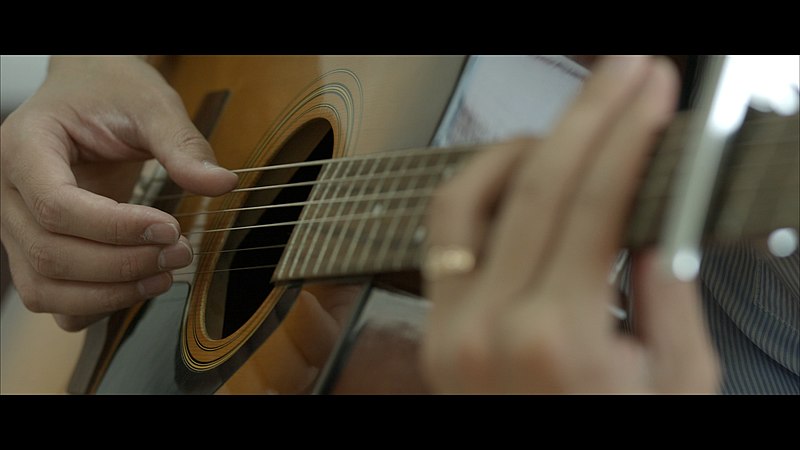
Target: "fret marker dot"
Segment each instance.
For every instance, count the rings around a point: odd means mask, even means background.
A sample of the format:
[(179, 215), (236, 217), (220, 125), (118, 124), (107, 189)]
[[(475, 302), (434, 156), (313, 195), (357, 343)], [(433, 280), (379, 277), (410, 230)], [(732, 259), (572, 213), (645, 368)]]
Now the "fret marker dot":
[(672, 261), (672, 271), (676, 278), (683, 281), (691, 281), (696, 277), (699, 272), (700, 264), (700, 255), (695, 251), (685, 249), (677, 251)]
[(373, 206), (371, 214), (376, 216), (381, 214), (384, 210), (383, 204), (377, 203)]
[(780, 257), (786, 257), (792, 254), (797, 249), (798, 243), (798, 235), (797, 231), (791, 228), (780, 228), (775, 230), (769, 235), (768, 242), (769, 251), (775, 256)]
[(413, 241), (418, 244), (424, 241), (425, 237), (426, 239), (427, 232), (426, 228), (423, 226), (419, 226), (415, 231), (415, 232), (413, 236)]

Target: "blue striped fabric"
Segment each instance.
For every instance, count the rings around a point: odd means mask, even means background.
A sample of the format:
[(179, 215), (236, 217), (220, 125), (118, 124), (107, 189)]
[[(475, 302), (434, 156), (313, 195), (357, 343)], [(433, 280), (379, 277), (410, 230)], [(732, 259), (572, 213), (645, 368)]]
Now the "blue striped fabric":
[(800, 254), (796, 251), (786, 258), (778, 258), (753, 245), (739, 242), (705, 248), (701, 271), (701, 285), (703, 296), (703, 305), (711, 335), (720, 357), (723, 371), (721, 392), (732, 394), (800, 394), (800, 297), (798, 293), (800, 284)]
[[(800, 255), (797, 251), (785, 258), (774, 257), (761, 247), (743, 241), (729, 244), (709, 246), (704, 251), (699, 282), (707, 325), (721, 362), (722, 376), (721, 392), (727, 394), (800, 394)], [(620, 282), (626, 295), (630, 294), (630, 264), (620, 273)], [(632, 332), (633, 326), (630, 320), (620, 324), (623, 331)], [(627, 304), (629, 316), (635, 321), (632, 304)]]

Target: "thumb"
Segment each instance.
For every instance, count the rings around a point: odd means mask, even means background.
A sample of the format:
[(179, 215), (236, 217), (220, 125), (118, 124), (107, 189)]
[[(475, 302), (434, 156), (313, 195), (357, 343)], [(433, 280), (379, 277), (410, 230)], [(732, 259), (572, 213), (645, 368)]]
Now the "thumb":
[(177, 100), (178, 105), (170, 105), (160, 114), (151, 114), (148, 121), (143, 127), (143, 137), (151, 152), (164, 167), (172, 179), (181, 187), (196, 194), (215, 196), (223, 194), (233, 189), (238, 182), (238, 177), (232, 172), (219, 166), (211, 146), (190, 120), (181, 102)]
[(718, 389), (719, 377), (718, 362), (705, 323), (698, 290), (695, 283), (680, 281), (673, 276), (661, 265), (657, 251), (649, 250), (635, 257), (633, 271), (636, 329), (648, 354), (654, 386), (657, 390), (671, 392), (714, 392)]

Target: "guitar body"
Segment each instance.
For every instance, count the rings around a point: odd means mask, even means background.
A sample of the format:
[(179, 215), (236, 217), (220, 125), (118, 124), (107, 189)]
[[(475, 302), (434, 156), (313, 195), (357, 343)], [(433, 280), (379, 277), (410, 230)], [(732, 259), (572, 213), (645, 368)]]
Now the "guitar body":
[[(94, 326), (70, 385), (73, 392), (228, 393), (309, 393), (323, 385), (319, 375), (344, 371), (329, 361), (334, 351), (345, 352), (346, 330), (353, 330), (356, 311), (361, 311), (369, 298), (376, 295), (368, 278), (308, 286), (271, 283), (272, 268), (249, 268), (275, 265), (293, 227), (281, 225), (296, 220), (301, 208), (258, 209), (265, 205), (303, 203), (312, 187), (258, 190), (260, 186), (313, 185), (320, 167), (300, 165), (297, 169), (241, 172), (239, 188), (245, 191), (215, 198), (166, 196), (176, 190), (168, 181), (152, 204), (176, 215), (197, 253), (191, 270), (176, 271), (176, 284), (170, 292)], [(160, 62), (161, 71), (183, 99), (188, 110), (208, 137), (221, 165), (233, 169), (282, 165), (428, 145), (446, 108), (464, 61), (460, 57), (212, 57), (173, 57)], [(419, 391), (424, 388), (416, 381), (406, 387), (371, 388), (356, 381), (340, 385), (339, 392)], [(392, 291), (380, 290), (381, 301), (408, 308), (415, 300), (398, 298)], [(398, 347), (407, 351), (409, 379), (414, 378), (413, 346)]]
[[(399, 152), (428, 146), (445, 112), (465, 61), (460, 57), (289, 57), (169, 57), (155, 64), (182, 98), (201, 132), (208, 137), (221, 165), (238, 171), (240, 185), (230, 194), (211, 199), (189, 195), (148, 167), (133, 197), (175, 215), (196, 252), (192, 266), (176, 271), (174, 288), (162, 296), (113, 315), (91, 327), (68, 389), (75, 393), (415, 393), (426, 391), (418, 373), (416, 354), (428, 303), (414, 295), (418, 281), (403, 271), (416, 269), (425, 232), (415, 220), (398, 212), (419, 211), (424, 204), (410, 201), (414, 189), (435, 187), (467, 154), (479, 148)], [(798, 227), (800, 216), (797, 185), (797, 114), (786, 118), (754, 118), (733, 143), (727, 171), (720, 177), (711, 216), (706, 224), (705, 235), (733, 239), (764, 235), (779, 227)], [(734, 187), (747, 183), (750, 172), (736, 167), (759, 167), (762, 143), (789, 156), (766, 180), (776, 183), (765, 187), (766, 195), (780, 189), (779, 208), (773, 196), (751, 198), (781, 213), (764, 216), (739, 207)], [(655, 156), (641, 192), (666, 192), (675, 178), (658, 175), (672, 172), (690, 129), (676, 120)], [(627, 244), (634, 247), (657, 241), (668, 195), (642, 195), (634, 204)], [(769, 144), (776, 129), (785, 136), (780, 145)], [(400, 258), (384, 258), (396, 241)], [(393, 273), (394, 277), (374, 277), (373, 273)]]

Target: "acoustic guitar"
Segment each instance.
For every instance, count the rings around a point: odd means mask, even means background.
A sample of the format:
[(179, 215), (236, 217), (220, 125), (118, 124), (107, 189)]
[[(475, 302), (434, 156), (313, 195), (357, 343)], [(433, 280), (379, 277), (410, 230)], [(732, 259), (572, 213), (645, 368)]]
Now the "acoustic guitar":
[[(92, 325), (70, 384), (70, 393), (413, 393), (427, 391), (417, 371), (416, 352), (428, 303), (419, 296), (419, 270), (426, 234), (423, 222), (428, 200), (437, 186), (477, 152), (489, 147), (499, 150), (506, 144), (428, 148), (465, 63), (462, 57), (225, 57), (171, 57), (159, 62), (159, 69), (181, 96), (224, 167), (235, 168), (241, 179), (235, 191), (217, 198), (204, 198), (180, 191), (157, 166), (148, 169), (136, 187), (135, 200), (173, 213), (196, 250), (193, 265), (175, 272), (175, 284), (170, 292)], [(798, 116), (750, 115), (735, 141), (715, 189), (713, 212), (704, 228), (708, 238), (734, 239), (765, 235), (776, 228), (800, 226), (798, 182)], [(658, 148), (635, 205), (627, 241), (632, 248), (655, 242), (659, 234), (680, 151), (690, 131), (685, 116), (677, 119)]]

